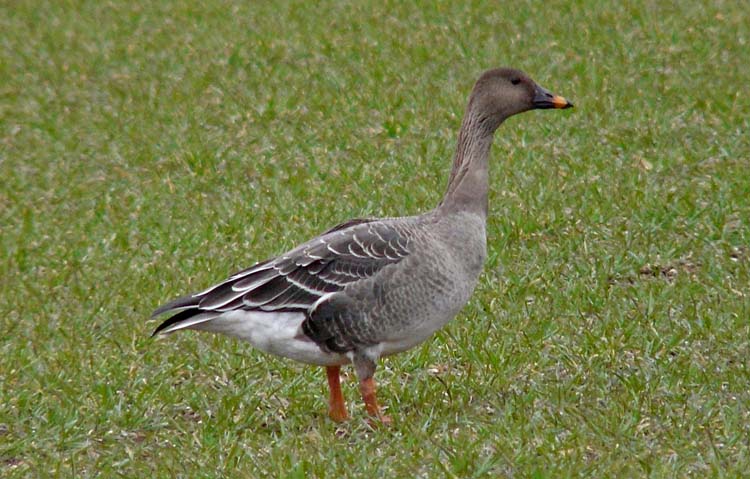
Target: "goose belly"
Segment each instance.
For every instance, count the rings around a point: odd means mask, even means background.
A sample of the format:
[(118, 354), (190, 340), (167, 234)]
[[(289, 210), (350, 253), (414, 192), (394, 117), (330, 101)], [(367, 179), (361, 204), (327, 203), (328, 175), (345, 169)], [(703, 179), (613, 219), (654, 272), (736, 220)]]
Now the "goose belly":
[(408, 328), (403, 330), (380, 343), (383, 356), (399, 353), (412, 348), (429, 339), (435, 332), (441, 328), (457, 315), (464, 303), (456, 304), (456, 307), (449, 310), (443, 310), (440, 312), (435, 312)]
[[(401, 296), (392, 302), (391, 307), (381, 313), (380, 317), (372, 322), (381, 322), (389, 325), (382, 329), (381, 343), (383, 355), (395, 354), (412, 348), (428, 339), (438, 330), (444, 326), (458, 314), (468, 301), (476, 283), (476, 276), (459, 282), (444, 278), (436, 282), (430, 281), (424, 282), (416, 281), (408, 288), (404, 288), (397, 293)], [(402, 318), (395, 321), (390, 318)]]

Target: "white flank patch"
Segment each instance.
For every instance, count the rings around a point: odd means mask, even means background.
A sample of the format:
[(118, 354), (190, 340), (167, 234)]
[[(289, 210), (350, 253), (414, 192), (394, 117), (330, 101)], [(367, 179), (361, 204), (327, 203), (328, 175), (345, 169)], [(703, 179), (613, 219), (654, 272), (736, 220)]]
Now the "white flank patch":
[(190, 329), (220, 333), (239, 338), (248, 342), (257, 348), (265, 352), (295, 360), (304, 363), (323, 366), (344, 364), (350, 362), (345, 355), (324, 352), (302, 332), (301, 325), (305, 318), (304, 314), (287, 312), (267, 312), (236, 310), (223, 313), (209, 321), (205, 321), (190, 325)]

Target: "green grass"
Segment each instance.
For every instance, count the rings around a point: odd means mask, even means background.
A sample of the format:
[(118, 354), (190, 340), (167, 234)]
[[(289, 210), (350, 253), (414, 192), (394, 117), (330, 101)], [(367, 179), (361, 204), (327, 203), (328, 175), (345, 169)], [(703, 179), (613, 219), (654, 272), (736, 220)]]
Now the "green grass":
[[(748, 94), (750, 19), (745, 2), (616, 2), (513, 2), (325, 3), (301, 2), (174, 2), (10, 2), (0, 7), (0, 477), (570, 477), (739, 477), (750, 472), (750, 98)], [(377, 375), (381, 400), (396, 419), (390, 430), (369, 430), (351, 371), (344, 387), (354, 418), (340, 427), (327, 419), (323, 370), (268, 357), (232, 339), (188, 333), (151, 341), (150, 311), (175, 295), (202, 288), (353, 216), (412, 214), (434, 207), (442, 193), (466, 96), (479, 72), (498, 65), (520, 66), (544, 86), (575, 101), (573, 111), (528, 113), (503, 124), (494, 143), (488, 264), (475, 294), (458, 318), (424, 346), (382, 362)]]

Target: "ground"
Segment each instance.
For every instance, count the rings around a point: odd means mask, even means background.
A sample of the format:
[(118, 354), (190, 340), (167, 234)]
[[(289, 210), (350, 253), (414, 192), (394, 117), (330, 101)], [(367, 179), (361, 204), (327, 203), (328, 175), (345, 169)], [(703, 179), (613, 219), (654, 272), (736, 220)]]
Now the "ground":
[[(740, 1), (532, 2), (114, 2), (5, 2), (0, 12), (0, 477), (570, 477), (739, 477), (750, 471), (750, 201), (750, 98), (748, 94), (750, 11)], [(378, 372), (380, 399), (395, 422), (389, 429), (369, 429), (351, 371), (343, 386), (354, 417), (342, 426), (326, 418), (325, 372), (264, 355), (235, 340), (189, 332), (153, 341), (151, 311), (166, 300), (204, 287), (352, 217), (418, 213), (436, 205), (445, 186), (458, 127), (471, 84), (484, 69), (503, 65), (524, 69), (543, 86), (574, 101), (575, 110), (533, 112), (512, 118), (499, 129), (493, 149), (488, 247), (490, 256), (476, 293), (458, 318), (422, 347), (383, 361)]]

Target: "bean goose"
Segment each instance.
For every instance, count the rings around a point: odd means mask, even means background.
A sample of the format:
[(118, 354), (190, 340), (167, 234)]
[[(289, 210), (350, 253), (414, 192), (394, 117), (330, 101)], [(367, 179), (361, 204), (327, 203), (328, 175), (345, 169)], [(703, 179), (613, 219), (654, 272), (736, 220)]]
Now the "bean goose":
[(407, 350), (423, 342), (458, 313), (473, 292), (486, 256), (486, 219), (488, 211), (488, 160), (494, 132), (507, 117), (533, 109), (570, 108), (573, 104), (539, 86), (523, 72), (502, 67), (484, 72), (473, 87), (459, 134), (447, 189), (439, 206), (423, 215), (382, 219), (356, 219), (345, 222), (275, 258), (260, 262), (201, 292), (178, 298), (158, 308), (153, 315), (174, 314), (156, 328), (154, 335), (189, 329), (221, 333), (245, 340), (262, 351), (313, 365), (325, 366), (330, 394), (328, 415), (335, 421), (344, 421), (348, 415), (340, 386), (340, 366), (353, 363), (366, 410), (372, 418), (388, 423), (376, 400), (374, 375), (378, 358)]

